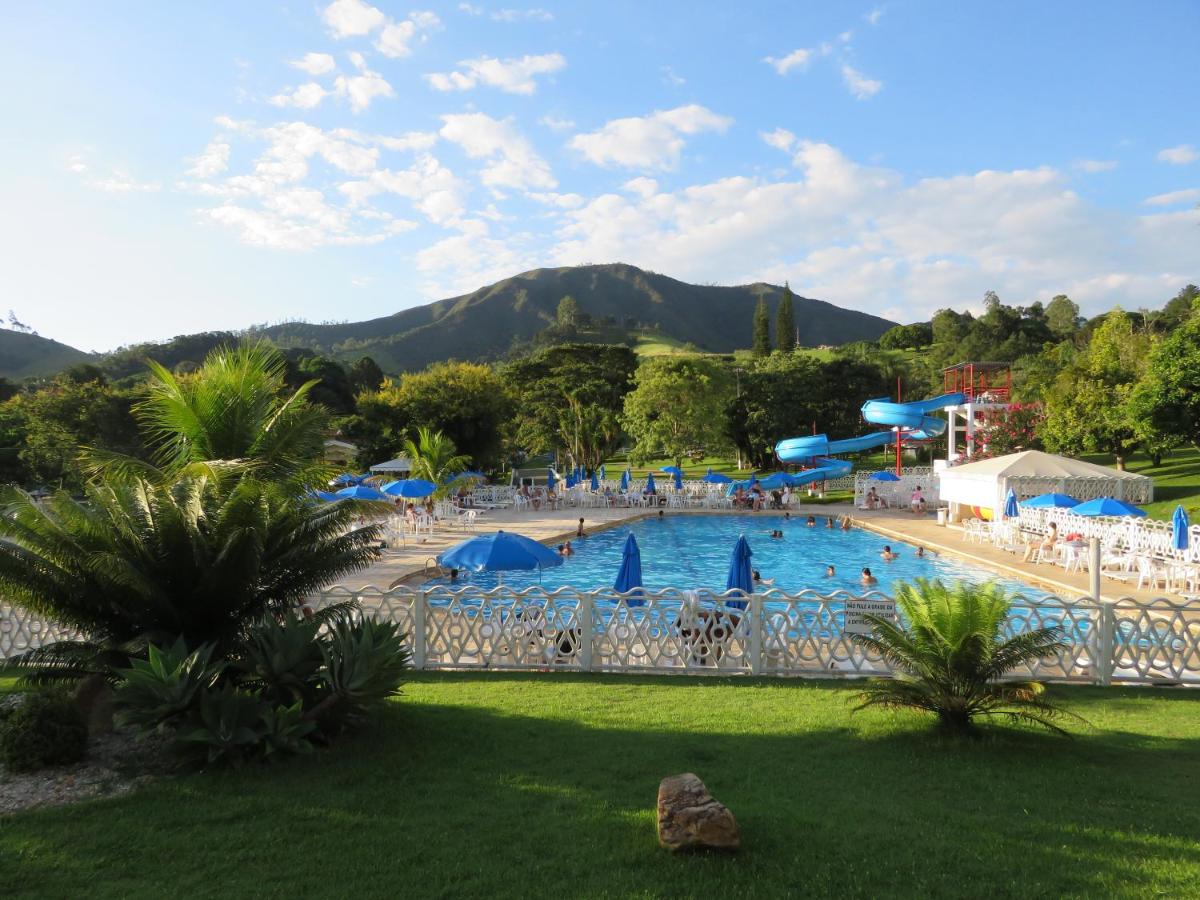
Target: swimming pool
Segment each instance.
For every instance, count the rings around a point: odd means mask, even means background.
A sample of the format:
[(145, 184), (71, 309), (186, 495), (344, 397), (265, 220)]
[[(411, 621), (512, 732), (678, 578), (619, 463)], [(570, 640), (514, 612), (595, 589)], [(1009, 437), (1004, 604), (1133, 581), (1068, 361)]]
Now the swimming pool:
[[(861, 569), (868, 566), (880, 583), (872, 589), (891, 594), (893, 583), (920, 577), (974, 582), (996, 581), (1008, 590), (1028, 597), (1046, 595), (1046, 591), (948, 556), (917, 558), (915, 545), (901, 543), (859, 528), (844, 531), (826, 528), (824, 516), (818, 519), (818, 527), (807, 527), (803, 519), (746, 514), (711, 515), (670, 515), (647, 518), (572, 540), (575, 554), (566, 558), (562, 566), (540, 572), (504, 572), (503, 585), (518, 589), (537, 585), (549, 590), (568, 586), (585, 590), (611, 588), (619, 568), (627, 534), (634, 533), (641, 552), (644, 585), (649, 588), (697, 588), (724, 591), (732, 549), (739, 535), (745, 534), (753, 552), (752, 564), (773, 587), (791, 594), (809, 588), (825, 594), (839, 589), (862, 594)], [(500, 581), (495, 573), (460, 575), (459, 584), (489, 589)], [(884, 545), (890, 545), (899, 558), (887, 563), (879, 556)], [(824, 575), (828, 564), (836, 568), (834, 577)], [(783, 530), (783, 538), (770, 538), (773, 529)], [(448, 578), (437, 578), (428, 584), (449, 584)]]

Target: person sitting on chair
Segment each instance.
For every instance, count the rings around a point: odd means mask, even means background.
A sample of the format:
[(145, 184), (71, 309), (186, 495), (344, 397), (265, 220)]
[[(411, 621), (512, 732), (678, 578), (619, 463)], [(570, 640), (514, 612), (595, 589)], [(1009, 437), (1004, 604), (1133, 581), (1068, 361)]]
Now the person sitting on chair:
[(1036, 553), (1048, 554), (1053, 552), (1058, 537), (1057, 532), (1057, 524), (1053, 522), (1048, 523), (1048, 531), (1040, 542), (1031, 542), (1027, 544), (1023, 558), (1026, 561), (1031, 560)]

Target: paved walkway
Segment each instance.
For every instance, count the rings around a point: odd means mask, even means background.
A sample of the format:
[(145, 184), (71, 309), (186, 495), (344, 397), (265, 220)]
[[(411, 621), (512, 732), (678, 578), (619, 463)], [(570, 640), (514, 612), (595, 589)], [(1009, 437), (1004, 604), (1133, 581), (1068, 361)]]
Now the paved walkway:
[[(1026, 563), (1018, 556), (993, 547), (963, 541), (961, 528), (938, 526), (933, 515), (920, 517), (901, 510), (863, 511), (840, 505), (801, 505), (791, 508), (791, 516), (841, 516), (850, 513), (856, 524), (891, 539), (921, 545), (1070, 598), (1087, 595), (1090, 589), (1088, 573), (1068, 573), (1060, 566)], [(574, 537), (581, 517), (587, 534), (657, 512), (634, 508), (568, 508), (536, 511), (490, 510), (480, 514), (476, 534), (508, 528), (549, 545)], [(387, 549), (383, 558), (368, 569), (340, 580), (336, 585), (352, 589), (370, 586), (386, 589), (433, 566), (437, 554), (471, 536), (470, 532), (453, 529), (440, 529), (423, 540), (408, 535), (406, 546)], [(1103, 578), (1102, 598), (1112, 600), (1127, 596), (1145, 600), (1164, 595), (1162, 591), (1136, 590), (1136, 577), (1125, 583)], [(703, 510), (684, 511), (670, 510), (665, 515), (706, 515), (723, 513)], [(782, 513), (762, 512), (764, 518)]]

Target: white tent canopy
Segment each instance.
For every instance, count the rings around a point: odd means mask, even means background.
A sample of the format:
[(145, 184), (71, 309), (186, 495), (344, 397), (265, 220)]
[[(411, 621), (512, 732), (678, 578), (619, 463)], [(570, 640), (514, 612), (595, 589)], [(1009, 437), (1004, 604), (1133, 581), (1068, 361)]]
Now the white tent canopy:
[(391, 460), (371, 466), (370, 471), (375, 474), (408, 473), (412, 471), (412, 465), (410, 460), (405, 455)]
[(995, 510), (1001, 509), (1008, 492), (1012, 488), (1019, 500), (1051, 492), (1067, 494), (1082, 501), (1096, 497), (1110, 496), (1137, 504), (1150, 502), (1153, 498), (1153, 481), (1148, 477), (1066, 457), (1035, 451), (1026, 451), (948, 468), (940, 473), (939, 498), (951, 505), (951, 519), (961, 518), (963, 506)]

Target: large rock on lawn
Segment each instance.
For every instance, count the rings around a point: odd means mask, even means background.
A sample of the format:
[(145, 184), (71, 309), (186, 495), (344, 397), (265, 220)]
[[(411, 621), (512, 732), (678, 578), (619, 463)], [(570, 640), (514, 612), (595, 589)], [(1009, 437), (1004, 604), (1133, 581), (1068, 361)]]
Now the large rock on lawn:
[(659, 786), (657, 806), (658, 838), (661, 845), (672, 851), (710, 849), (731, 851), (740, 848), (740, 835), (733, 814), (722, 804), (713, 798), (704, 784), (694, 773), (684, 773), (663, 779)]

